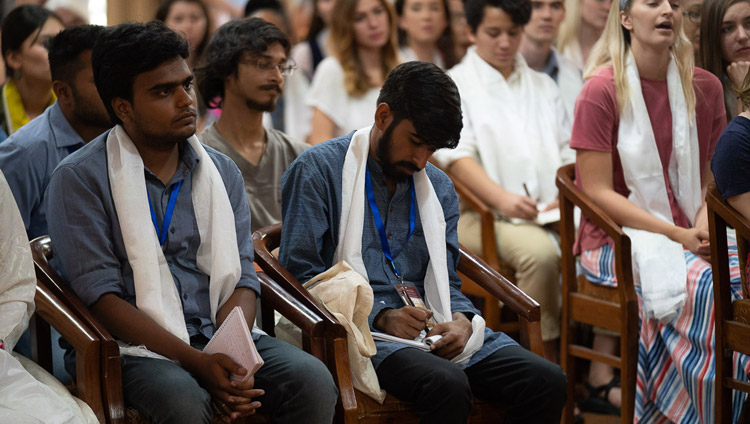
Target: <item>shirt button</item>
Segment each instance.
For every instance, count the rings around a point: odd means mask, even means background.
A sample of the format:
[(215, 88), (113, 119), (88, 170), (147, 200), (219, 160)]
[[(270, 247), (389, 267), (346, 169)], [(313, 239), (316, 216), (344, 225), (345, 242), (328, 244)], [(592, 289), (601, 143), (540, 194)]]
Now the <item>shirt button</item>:
[(390, 232), (387, 234), (387, 238), (390, 239), (392, 238), (392, 232)]
[(170, 229), (170, 233), (173, 234), (174, 234), (176, 230), (174, 229), (176, 228), (172, 227)]
[(392, 212), (394, 211), (394, 207), (390, 207), (389, 212), (393, 213)]
[(167, 261), (168, 266), (171, 267), (172, 267), (172, 262), (171, 261)]
[(182, 296), (183, 300), (187, 300), (188, 299), (188, 295), (187, 294), (183, 294)]

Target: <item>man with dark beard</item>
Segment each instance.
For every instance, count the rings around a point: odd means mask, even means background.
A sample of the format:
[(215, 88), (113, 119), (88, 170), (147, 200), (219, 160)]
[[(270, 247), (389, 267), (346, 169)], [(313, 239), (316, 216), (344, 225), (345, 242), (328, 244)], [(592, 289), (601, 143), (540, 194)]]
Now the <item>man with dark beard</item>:
[(455, 83), (435, 65), (422, 62), (407, 62), (391, 70), (381, 90), (372, 126), (310, 148), (292, 164), (282, 178), (282, 202), (283, 224), (279, 260), (300, 281), (307, 281), (343, 261), (369, 282), (374, 300), (369, 318), (370, 329), (410, 340), (441, 335), (428, 352), (399, 343), (376, 341), (377, 353), (371, 358), (381, 388), (402, 400), (414, 402), (422, 423), (467, 423), (473, 396), (509, 406), (504, 423), (558, 423), (564, 402), (566, 378), (559, 367), (526, 350), (504, 334), (487, 329), (478, 311), (460, 291), (461, 281), (456, 270), (460, 254), (457, 234), (458, 198), (448, 177), (427, 161), (440, 148), (456, 148), (462, 127), (461, 101)]
[(280, 177), (293, 160), (310, 145), (294, 141), (281, 131), (263, 128), (263, 112), (273, 111), (281, 94), (284, 81), (294, 70), (294, 64), (288, 59), (290, 44), (287, 36), (275, 26), (259, 18), (228, 22), (217, 30), (207, 48), (202, 66), (195, 70), (199, 90), (208, 108), (221, 107), (222, 113), (218, 121), (200, 134), (199, 140), (232, 158), (242, 172), (247, 196), (252, 216), (251, 227), (252, 231), (281, 221)]
[(0, 144), (0, 166), (12, 191), (21, 214), (29, 239), (48, 234), (44, 193), (53, 170), (67, 156), (112, 126), (106, 111), (94, 84), (91, 63), (91, 53), (96, 40), (106, 28), (100, 26), (86, 25), (62, 31), (49, 42), (49, 61), (53, 83), (52, 87), (58, 100), (42, 114)]

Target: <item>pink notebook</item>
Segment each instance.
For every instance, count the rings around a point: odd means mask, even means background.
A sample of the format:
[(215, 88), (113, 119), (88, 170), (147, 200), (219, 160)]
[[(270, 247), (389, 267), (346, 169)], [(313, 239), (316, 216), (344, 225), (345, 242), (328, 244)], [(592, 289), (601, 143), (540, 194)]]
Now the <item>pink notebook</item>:
[(265, 363), (258, 353), (252, 338), (251, 332), (246, 322), (242, 308), (236, 305), (232, 310), (206, 346), (203, 351), (210, 354), (219, 353), (225, 354), (248, 371), (244, 376), (233, 374), (230, 380), (239, 381), (246, 381)]

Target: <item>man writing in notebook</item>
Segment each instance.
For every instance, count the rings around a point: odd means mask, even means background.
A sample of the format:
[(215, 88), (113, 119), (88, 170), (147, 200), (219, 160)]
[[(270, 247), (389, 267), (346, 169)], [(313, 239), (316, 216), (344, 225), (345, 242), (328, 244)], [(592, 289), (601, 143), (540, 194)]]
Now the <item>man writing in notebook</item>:
[(244, 375), (248, 372), (225, 355), (201, 352), (233, 307), (242, 306), (247, 323), (254, 323), (256, 299), (260, 286), (252, 265), (250, 215), (239, 170), (229, 158), (200, 144), (195, 137), (195, 97), (190, 70), (185, 60), (189, 52), (187, 42), (161, 23), (128, 23), (107, 30), (94, 47), (92, 62), (96, 86), (115, 127), (65, 159), (53, 173), (47, 192), (50, 235), (66, 281), (103, 324), (121, 343), (124, 402), (155, 423), (211, 422), (211, 399), (227, 421), (254, 413), (259, 408), (271, 411), (277, 423), (331, 423), (337, 392), (326, 366), (311, 356), (271, 337), (252, 334), (265, 365), (247, 382), (229, 381), (230, 374)]
[[(427, 162), (437, 148), (455, 148), (462, 127), (460, 101), (456, 85), (435, 65), (412, 61), (397, 67), (389, 74), (380, 93), (373, 126), (315, 146), (302, 153), (282, 178), (282, 207), (283, 225), (280, 260), (299, 281), (306, 281), (343, 259), (371, 283), (375, 301), (369, 318), (371, 329), (404, 338), (416, 338), (428, 323), (431, 327), (427, 335), (442, 334), (429, 353), (397, 343), (377, 341), (377, 354), (371, 358), (381, 387), (400, 399), (414, 402), (423, 423), (466, 423), (474, 396), (510, 406), (505, 423), (558, 423), (565, 398), (565, 377), (559, 367), (521, 348), (506, 335), (486, 329), (478, 312), (460, 291), (461, 282), (456, 271), (459, 255), (457, 236), (458, 200), (448, 177)], [(430, 310), (408, 305), (398, 292), (405, 286), (425, 301)]]

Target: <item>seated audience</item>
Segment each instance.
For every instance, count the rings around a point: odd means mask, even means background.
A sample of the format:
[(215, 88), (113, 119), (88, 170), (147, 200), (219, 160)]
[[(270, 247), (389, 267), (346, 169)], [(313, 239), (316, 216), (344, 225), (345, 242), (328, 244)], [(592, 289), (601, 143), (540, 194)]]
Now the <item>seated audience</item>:
[(46, 200), (44, 194), (53, 170), (64, 158), (111, 127), (109, 117), (94, 84), (91, 63), (91, 53), (97, 39), (104, 31), (105, 27), (85, 25), (72, 28), (60, 33), (49, 41), (49, 64), (53, 81), (52, 88), (58, 100), (42, 114), (0, 144), (0, 168), (4, 173), (18, 205), (29, 239), (48, 234), (46, 214)]
[(291, 51), (291, 58), (297, 67), (296, 71), (286, 79), (284, 93), (286, 107), (284, 112), (285, 132), (291, 137), (298, 140), (306, 140), (309, 134), (312, 116), (312, 109), (304, 102), (310, 88), (310, 84), (321, 61), (330, 54), (329, 41), (330, 28), (333, 12), (334, 0), (314, 0), (315, 9), (307, 38), (293, 47)]
[(11, 354), (19, 338), (24, 332), (34, 311), (34, 301), (36, 280), (33, 262), (22, 220), (15, 206), (14, 198), (1, 171), (0, 173), (0, 382), (0, 418), (6, 423), (97, 423), (95, 415), (85, 403), (75, 400), (59, 382), (34, 363), (25, 358)]
[(338, 392), (325, 365), (310, 355), (272, 337), (253, 332), (253, 339), (265, 364), (246, 382), (230, 381), (230, 374), (245, 375), (248, 371), (223, 354), (207, 354), (201, 351), (234, 306), (242, 306), (246, 322), (254, 323), (260, 285), (253, 267), (249, 210), (239, 169), (227, 156), (203, 147), (195, 136), (195, 100), (192, 74), (188, 65), (189, 47), (183, 38), (156, 20), (147, 24), (129, 23), (110, 28), (98, 41), (91, 56), (95, 83), (115, 127), (65, 159), (53, 173), (47, 193), (50, 235), (66, 281), (108, 331), (121, 342), (123, 392), (125, 403), (153, 422), (184, 423), (211, 422), (212, 414), (211, 400), (227, 421), (265, 410), (273, 414), (277, 423), (331, 423)]
[[(557, 360), (557, 340), (560, 335), (560, 314), (561, 300), (559, 284), (560, 266), (559, 247), (543, 223), (536, 220), (540, 213), (556, 210), (558, 205), (555, 172), (562, 165), (574, 161), (574, 153), (569, 149), (570, 125), (558, 88), (549, 76), (529, 68), (519, 50), (524, 26), (530, 18), (532, 4), (527, 0), (466, 0), (467, 18), (475, 46), (470, 47), (462, 62), (448, 72), (457, 84), (461, 95), (464, 124), (460, 143), (456, 149), (437, 152), (436, 157), (452, 174), (482, 200), (502, 215), (494, 221), (499, 256), (515, 268), (518, 287), (541, 304), (543, 336), (546, 359)], [(481, 252), (481, 219), (478, 213), (468, 209), (462, 211), (458, 224), (459, 241), (474, 252)]]
[(569, 59), (561, 55), (553, 45), (566, 12), (563, 0), (531, 0), (532, 14), (528, 24), (524, 28), (524, 34), (521, 44), (520, 51), (530, 68), (548, 75), (558, 84), (568, 117), (572, 120), (575, 102), (583, 84), (582, 71)]
[(692, 44), (694, 53), (694, 58), (696, 66), (700, 66), (700, 48), (701, 44), (700, 39), (701, 26), (703, 11), (703, 0), (683, 0), (680, 4), (680, 8), (683, 16), (682, 21), (683, 30), (686, 36)]
[(398, 38), (401, 56), (404, 61), (411, 61), (416, 60), (434, 63), (442, 69), (448, 69), (454, 66), (457, 62), (455, 58), (455, 50), (452, 30), (450, 26), (450, 12), (448, 6), (448, 0), (396, 0), (395, 7), (399, 19), (398, 32)]
[(395, 14), (389, 2), (385, 0), (336, 0), (330, 33), (331, 55), (321, 62), (312, 83), (307, 99), (307, 104), (313, 108), (311, 131), (307, 141), (314, 145), (335, 137), (344, 135), (353, 128), (359, 128), (368, 124), (374, 112), (379, 89), (389, 71), (399, 63), (396, 41)]
[(463, 4), (463, 0), (448, 0), (451, 30), (454, 41), (455, 60), (460, 61), (466, 53), (467, 49), (472, 43), (469, 37), (469, 33)]
[(239, 167), (243, 175), (245, 189), (252, 217), (251, 228), (253, 232), (261, 228), (281, 221), (281, 199), (280, 182), (282, 174), (296, 157), (310, 145), (294, 141), (281, 131), (264, 128), (262, 124), (263, 112), (273, 110), (280, 95), (286, 76), (294, 70), (287, 57), (290, 47), (287, 36), (275, 26), (258, 17), (226, 23), (216, 31), (208, 47), (203, 65), (196, 72), (198, 86), (204, 99), (219, 99), (220, 104), (208, 103), (207, 107), (222, 107), (222, 115), (216, 123), (203, 131), (199, 137), (202, 142), (229, 156)]
[(557, 48), (562, 55), (572, 61), (583, 72), (594, 45), (599, 39), (604, 29), (612, 0), (565, 0), (566, 17), (561, 26), (557, 40)]
[[(461, 281), (456, 271), (459, 255), (457, 235), (458, 199), (447, 176), (427, 162), (436, 149), (457, 146), (462, 125), (459, 93), (454, 83), (434, 63), (408, 62), (393, 69), (378, 96), (373, 125), (307, 150), (292, 164), (282, 179), (283, 217), (280, 262), (300, 281), (306, 281), (344, 260), (371, 285), (375, 298), (369, 318), (371, 330), (411, 339), (423, 336), (442, 335), (428, 353), (399, 343), (376, 341), (377, 353), (371, 358), (381, 388), (402, 400), (414, 402), (422, 423), (466, 423), (474, 396), (509, 406), (505, 423), (558, 423), (565, 398), (565, 377), (559, 367), (518, 346), (509, 336), (486, 329), (482, 317), (460, 290)], [(406, 305), (395, 285), (409, 285), (431, 310)]]
[[(635, 420), (641, 422), (708, 423), (714, 420), (713, 396), (715, 380), (713, 293), (708, 228), (704, 197), (706, 185), (714, 179), (708, 166), (716, 142), (725, 125), (722, 86), (716, 77), (693, 65), (693, 48), (680, 29), (682, 12), (669, 1), (626, 0), (613, 4), (601, 42), (592, 54), (592, 69), (577, 102), (570, 146), (577, 149), (577, 182), (596, 205), (624, 229), (630, 239), (640, 323), (636, 393)], [(614, 254), (610, 239), (592, 222), (585, 218), (581, 221), (576, 247), (584, 273), (590, 281), (608, 286), (616, 286)], [(621, 401), (611, 366), (596, 362), (591, 365), (588, 379), (600, 407), (619, 408)], [(610, 336), (596, 335), (594, 349), (616, 353), (616, 340)], [(735, 366), (738, 376), (747, 373), (747, 357)], [(740, 284), (735, 284), (733, 296), (740, 296)]]
[(744, 0), (705, 0), (701, 21), (701, 44), (700, 51), (702, 67), (715, 75), (722, 82), (727, 119), (732, 119), (743, 109), (735, 91), (740, 88), (750, 66), (750, 1)]
[(24, 5), (13, 9), (2, 21), (2, 55), (5, 61), (7, 81), (0, 88), (0, 140), (4, 139), (26, 124), (32, 119), (42, 114), (46, 108), (55, 102), (55, 96), (51, 87), (52, 83), (47, 55), (46, 43), (64, 28), (59, 18), (47, 9), (33, 5)]

